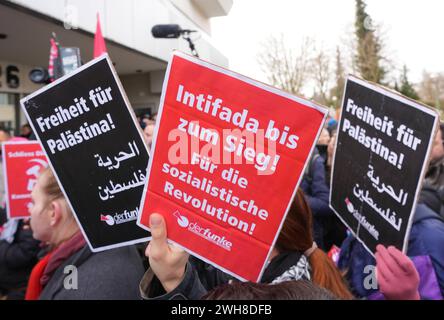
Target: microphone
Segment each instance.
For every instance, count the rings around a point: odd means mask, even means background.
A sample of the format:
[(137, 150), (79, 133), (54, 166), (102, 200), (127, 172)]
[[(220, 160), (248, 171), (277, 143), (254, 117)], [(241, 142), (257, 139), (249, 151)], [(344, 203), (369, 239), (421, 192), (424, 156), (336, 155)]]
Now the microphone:
[(152, 27), (151, 32), (154, 38), (178, 38), (183, 34), (188, 34), (194, 32), (198, 32), (194, 30), (189, 30), (181, 29), (181, 27), (177, 24), (159, 24)]

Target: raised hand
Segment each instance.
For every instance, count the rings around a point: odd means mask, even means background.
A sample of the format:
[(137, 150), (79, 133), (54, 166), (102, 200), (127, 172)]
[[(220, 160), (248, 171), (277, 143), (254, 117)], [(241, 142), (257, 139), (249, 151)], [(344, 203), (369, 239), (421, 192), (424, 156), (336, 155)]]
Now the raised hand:
[(381, 293), (389, 300), (419, 300), (420, 296), (418, 291), (419, 283), (419, 275), (412, 261), (400, 251), (394, 247), (389, 247), (387, 250), (383, 245), (378, 245), (376, 254), (377, 270), (376, 274)]
[(147, 248), (145, 254), (149, 259), (150, 266), (154, 273), (160, 281), (166, 292), (170, 292), (176, 288), (182, 281), (185, 273), (185, 270), (189, 255), (186, 251), (176, 246), (168, 244), (167, 239), (167, 232), (165, 220), (161, 214), (153, 213), (150, 217), (150, 224), (152, 239)]

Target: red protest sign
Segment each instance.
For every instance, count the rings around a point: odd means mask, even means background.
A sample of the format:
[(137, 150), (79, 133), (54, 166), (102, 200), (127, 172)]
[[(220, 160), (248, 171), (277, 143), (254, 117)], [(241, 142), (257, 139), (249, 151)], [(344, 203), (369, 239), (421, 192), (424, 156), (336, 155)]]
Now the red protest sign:
[(148, 230), (150, 213), (161, 213), (166, 219), (169, 239), (186, 249), (196, 256), (242, 280), (259, 281), (300, 180), (307, 160), (313, 150), (327, 111), (311, 102), (290, 95), (227, 70), (180, 53), (176, 52), (169, 63), (164, 85), (156, 130), (152, 150), (152, 160), (148, 166), (149, 176), (142, 203), (143, 212), (139, 217), (138, 225)]
[(4, 170), (6, 197), (6, 203), (8, 219), (16, 219), (29, 217), (28, 209), (31, 204), (31, 192), (37, 180), (38, 175), (41, 170), (48, 166), (46, 157), (38, 141), (23, 142), (5, 142), (2, 146), (2, 153)]

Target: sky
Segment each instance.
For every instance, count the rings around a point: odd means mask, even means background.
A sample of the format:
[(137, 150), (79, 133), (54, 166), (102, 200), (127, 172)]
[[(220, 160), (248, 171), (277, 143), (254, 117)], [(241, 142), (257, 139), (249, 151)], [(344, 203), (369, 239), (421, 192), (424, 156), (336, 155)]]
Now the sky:
[[(355, 8), (355, 0), (235, 0), (228, 16), (211, 19), (213, 43), (229, 60), (229, 66), (232, 70), (261, 81), (268, 82), (256, 58), (263, 47), (264, 40), (271, 35), (283, 34), (291, 47), (298, 48), (305, 37), (310, 37), (334, 56), (335, 49), (338, 45), (344, 51), (345, 44), (354, 30)], [(420, 82), (424, 70), (435, 72), (444, 71), (444, 0), (367, 0), (367, 10), (376, 25), (380, 25), (383, 31), (389, 56), (399, 71), (405, 63), (410, 71), (409, 76), (411, 81)]]

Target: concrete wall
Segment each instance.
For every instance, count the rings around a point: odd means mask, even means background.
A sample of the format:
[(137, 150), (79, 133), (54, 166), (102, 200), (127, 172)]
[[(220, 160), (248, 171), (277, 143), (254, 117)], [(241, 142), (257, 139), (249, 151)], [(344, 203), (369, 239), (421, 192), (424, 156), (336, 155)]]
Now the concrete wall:
[[(96, 13), (100, 14), (103, 35), (107, 38), (134, 49), (166, 61), (173, 49), (178, 49), (189, 53), (188, 45), (183, 39), (154, 39), (151, 34), (151, 27), (156, 24), (176, 23), (185, 29), (200, 30), (200, 36), (196, 36), (196, 48), (202, 58), (222, 66), (228, 66), (228, 59), (211, 44), (209, 18), (207, 13), (203, 13), (201, 8), (202, 4), (197, 5), (191, 0), (68, 0), (63, 1), (57, 0), (10, 0), (10, 1), (57, 19), (66, 22), (66, 27), (75, 27), (94, 33), (96, 28)], [(218, 2), (222, 0), (207, 0), (210, 2), (214, 1)]]
[(152, 83), (156, 86), (160, 85), (163, 81), (163, 77), (158, 81), (152, 81), (151, 73), (143, 73), (145, 74), (125, 75), (120, 77), (121, 82), (128, 97), (132, 106), (135, 110), (145, 108), (150, 108), (154, 111), (158, 110), (158, 106), (160, 99), (160, 93), (154, 87), (154, 91), (152, 87)]

